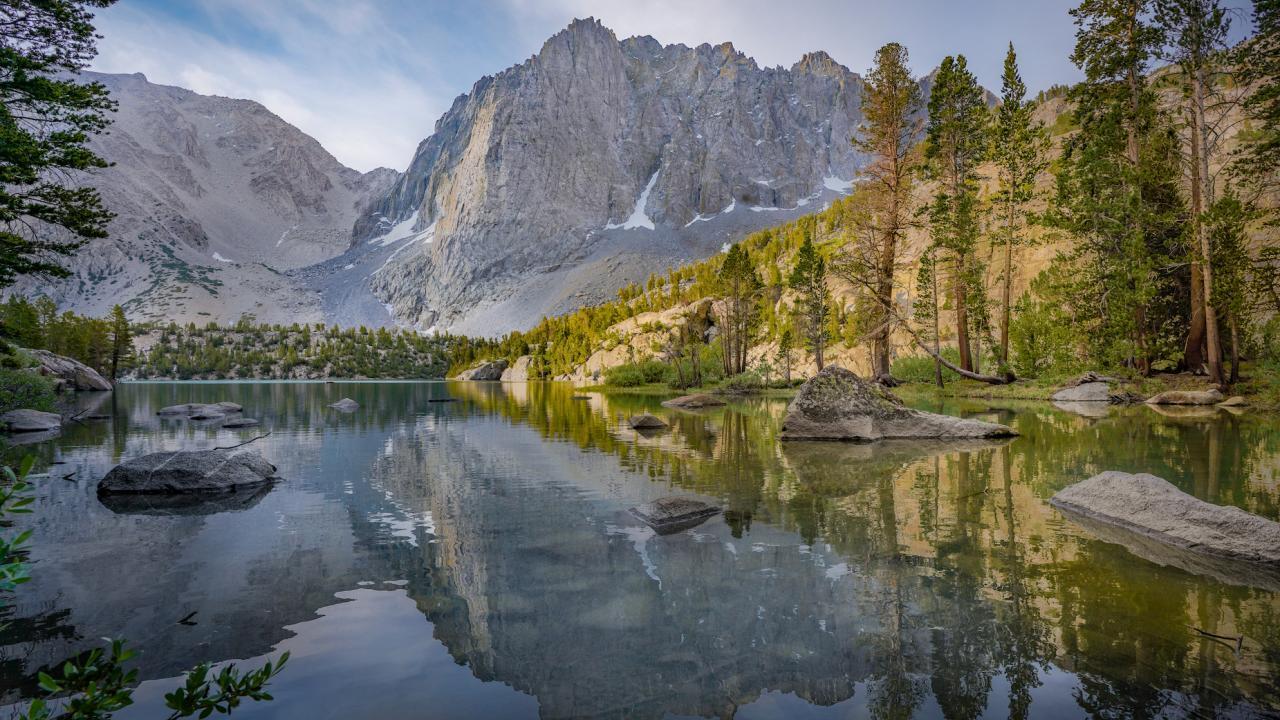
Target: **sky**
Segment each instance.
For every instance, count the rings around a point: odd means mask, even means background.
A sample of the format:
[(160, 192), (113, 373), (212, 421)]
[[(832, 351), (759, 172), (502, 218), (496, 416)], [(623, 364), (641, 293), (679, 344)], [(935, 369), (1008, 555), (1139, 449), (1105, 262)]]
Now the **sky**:
[[(1032, 92), (1081, 78), (1069, 60), (1075, 30), (1067, 11), (1080, 0), (123, 0), (98, 14), (99, 54), (91, 68), (105, 73), (144, 73), (152, 82), (181, 86), (200, 93), (254, 99), (315, 138), (344, 164), (365, 172), (379, 166), (405, 170), (418, 143), (431, 133), (438, 118), (482, 76), (494, 74), (537, 53), (545, 40), (579, 17), (597, 17), (620, 37), (649, 34), (665, 44), (732, 43), (763, 66), (792, 66), (806, 51), (823, 50), (855, 72), (865, 73), (877, 48), (891, 40), (907, 46), (915, 73), (925, 75), (947, 55), (963, 53), (984, 86), (999, 92), (1001, 66), (1008, 41), (1017, 47), (1023, 76)], [(1237, 35), (1247, 33), (1247, 19), (1239, 13)], [(1248, 0), (1228, 0), (1227, 5), (1248, 8)]]

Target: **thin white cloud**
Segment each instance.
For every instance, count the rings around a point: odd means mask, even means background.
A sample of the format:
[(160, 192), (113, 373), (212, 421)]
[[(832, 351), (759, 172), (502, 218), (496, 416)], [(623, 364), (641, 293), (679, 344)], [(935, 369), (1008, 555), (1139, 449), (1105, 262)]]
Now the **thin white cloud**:
[[(391, 34), (367, 4), (352, 4), (340, 12), (297, 12), (316, 2), (293, 6), (293, 13), (274, 9), (277, 4), (236, 0), (218, 0), (219, 12), (241, 11), (257, 25), (270, 28), (284, 46), (273, 52), (230, 45), (199, 29), (121, 5), (99, 14), (97, 26), (104, 38), (92, 69), (104, 72), (143, 72), (152, 82), (182, 86), (200, 93), (253, 99), (315, 138), (341, 162), (362, 171), (382, 166), (404, 169), (418, 143), (430, 132), (436, 119), (447, 107), (451, 94), (435, 94), (379, 57), (389, 46), (400, 46), (403, 39)], [(307, 21), (313, 16), (326, 20), (320, 28)]]

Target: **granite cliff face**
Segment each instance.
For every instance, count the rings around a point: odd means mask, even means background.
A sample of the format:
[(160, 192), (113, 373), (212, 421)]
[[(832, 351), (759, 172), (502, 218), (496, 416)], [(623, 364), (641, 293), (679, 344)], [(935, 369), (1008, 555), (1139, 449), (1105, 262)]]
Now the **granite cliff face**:
[(413, 230), (420, 236), (372, 279), (372, 289), (402, 323), (490, 334), (533, 323), (542, 315), (611, 296), (619, 286), (680, 262), (710, 255), (743, 233), (815, 209), (811, 204), (847, 190), (862, 161), (849, 142), (860, 120), (861, 78), (823, 53), (810, 53), (790, 68), (762, 68), (730, 45), (664, 46), (648, 36), (620, 40), (596, 20), (579, 20), (546, 42), (539, 53), (522, 64), (477, 82), (470, 94), (459, 97), (420, 146), (406, 173), (354, 224), (354, 245), (389, 237), (394, 228)]
[(72, 261), (73, 278), (56, 283), (29, 279), (19, 292), (49, 294), (64, 307), (101, 315), (120, 302), (134, 319), (233, 320), (244, 311), (265, 320), (322, 319), (319, 298), (282, 273), (338, 255), (346, 249), (358, 210), (392, 184), (399, 174), (386, 168), (363, 174), (342, 165), (317, 142), (254, 101), (200, 95), (184, 89), (152, 84), (144, 76), (85, 73), (87, 79), (104, 83), (119, 106), (108, 132), (92, 139), (91, 147), (114, 166), (88, 176), (87, 183), (100, 190), (105, 206), (117, 215), (109, 226), (110, 238), (89, 242)]

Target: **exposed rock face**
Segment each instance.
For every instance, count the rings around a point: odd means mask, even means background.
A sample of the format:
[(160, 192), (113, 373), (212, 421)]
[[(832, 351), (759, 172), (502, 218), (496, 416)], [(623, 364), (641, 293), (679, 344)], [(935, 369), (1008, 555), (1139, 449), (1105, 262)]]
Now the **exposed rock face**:
[(669, 426), (664, 421), (649, 413), (643, 413), (631, 417), (628, 421), (629, 426), (634, 429), (641, 430), (653, 430), (666, 428)]
[[(421, 145), (405, 174), (355, 226), (356, 243), (377, 237), (406, 220), (433, 237), (402, 254), (372, 281), (375, 292), (406, 322), (492, 335), (535, 322), (544, 313), (572, 301), (576, 291), (592, 295), (577, 302), (610, 297), (617, 287), (681, 260), (717, 253), (730, 225), (736, 232), (777, 223), (787, 211), (845, 191), (863, 161), (848, 142), (861, 120), (862, 79), (821, 51), (807, 55), (790, 68), (762, 68), (731, 45), (664, 46), (649, 36), (620, 39), (596, 20), (579, 20), (547, 41), (539, 53), (522, 64), (477, 82), (470, 93), (459, 97)], [(558, 277), (559, 289), (540, 294), (530, 278), (562, 269), (579, 265), (576, 278)], [(615, 249), (630, 237), (650, 246), (670, 246), (661, 252), (615, 250), (592, 256), (607, 237)], [(501, 305), (511, 312), (487, 314), (485, 323), (474, 321), (489, 306), (517, 296), (526, 300)], [(580, 272), (587, 260), (611, 268), (612, 273)]]
[(1051, 503), (1060, 509), (1161, 541), (1183, 549), (1226, 558), (1266, 564), (1272, 567), (1280, 566), (1280, 523), (1262, 518), (1235, 507), (1212, 505), (1183, 492), (1167, 481), (1152, 475), (1108, 471), (1061, 490), (1051, 499)]
[(214, 492), (233, 492), (247, 490), (275, 480), (276, 468), (254, 448), (238, 448), (154, 453), (129, 460), (112, 469), (99, 483), (98, 490), (99, 495), (126, 494)]
[(353, 412), (359, 408), (359, 404), (355, 401), (349, 398), (344, 398), (328, 406), (331, 408), (336, 409), (342, 412)]
[(31, 409), (16, 409), (0, 415), (0, 428), (11, 433), (44, 432), (59, 429), (62, 424), (60, 415)]
[(1146, 400), (1147, 404), (1160, 405), (1214, 405), (1220, 403), (1225, 399), (1221, 392), (1215, 389), (1199, 391), (1170, 390), (1156, 395)]
[(371, 197), (381, 195), (399, 174), (386, 168), (364, 173), (343, 166), (315, 141), (256, 102), (202, 95), (180, 88), (152, 84), (142, 75), (112, 75), (86, 72), (85, 79), (103, 83), (119, 105), (107, 133), (94, 137), (89, 145), (114, 166), (86, 176), (86, 183), (100, 190), (105, 206), (115, 214), (107, 238), (92, 240), (77, 252), (70, 279), (53, 282), (25, 280), (16, 288), (25, 294), (48, 294), (63, 307), (102, 317), (119, 302), (134, 320), (234, 321), (243, 313), (255, 313), (261, 321), (289, 322), (322, 319), (319, 298), (280, 272), (340, 255), (350, 244), (350, 228)]
[(675, 496), (659, 498), (646, 504), (631, 508), (631, 512), (642, 520), (660, 534), (666, 534), (694, 527), (720, 511), (720, 507), (694, 498)]
[(529, 380), (529, 370), (532, 358), (527, 355), (519, 357), (512, 365), (504, 370), (500, 378), (504, 382), (525, 382)]
[(715, 396), (703, 393), (682, 396), (662, 402), (662, 406), (683, 409), (697, 409), (722, 406), (726, 404), (724, 400)]
[(781, 431), (781, 440), (835, 440), (868, 441), (895, 438), (989, 438), (1015, 436), (1017, 431), (1003, 425), (918, 411), (908, 408), (897, 398), (879, 386), (865, 382), (849, 371), (837, 366), (829, 365), (801, 387), (788, 409)]
[(79, 391), (107, 391), (112, 389), (113, 385), (95, 370), (80, 362), (45, 350), (30, 350), (29, 353), (40, 362), (40, 372), (60, 379), (71, 389)]
[(465, 381), (497, 381), (502, 380), (508, 364), (506, 359), (500, 359), (495, 361), (485, 363), (476, 367), (464, 371), (458, 374), (454, 379)]

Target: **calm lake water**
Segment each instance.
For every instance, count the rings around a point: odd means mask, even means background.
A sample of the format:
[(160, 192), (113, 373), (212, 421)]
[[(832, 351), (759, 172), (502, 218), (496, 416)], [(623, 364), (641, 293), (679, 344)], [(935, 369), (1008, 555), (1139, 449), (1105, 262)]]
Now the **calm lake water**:
[[(420, 718), (1271, 717), (1280, 715), (1280, 581), (1268, 575), (1100, 540), (1047, 505), (1054, 491), (1104, 469), (1151, 472), (1204, 499), (1280, 519), (1280, 418), (1222, 411), (1169, 417), (1142, 406), (1091, 418), (1043, 404), (928, 407), (1011, 424), (1022, 436), (998, 444), (779, 444), (782, 400), (752, 400), (697, 413), (663, 410), (658, 398), (591, 395), (584, 401), (568, 386), (447, 383), (190, 383), (128, 385), (93, 399), (110, 418), (71, 427), (58, 439), (4, 451), (39, 456), (37, 512), (19, 524), (33, 526), (32, 581), (8, 602), (0, 635), (0, 705), (36, 695), (35, 674), (112, 636), (132, 641), (144, 681), (126, 718), (162, 717), (162, 696), (186, 668), (205, 660), (258, 664), (287, 650), (293, 659), (272, 686), (276, 701), (237, 709), (235, 718)], [(97, 501), (95, 482), (121, 459), (162, 450), (226, 445), (268, 431), (257, 444), (286, 481), (239, 506), (183, 515), (114, 512)], [(726, 512), (691, 530), (658, 537), (626, 511), (630, 506), (674, 492), (715, 500)], [(164, 404), (218, 400), (238, 401), (264, 428), (236, 431), (155, 417)], [(670, 419), (672, 430), (640, 436), (621, 419), (643, 408)], [(325, 406), (348, 395), (362, 406), (346, 415)]]

